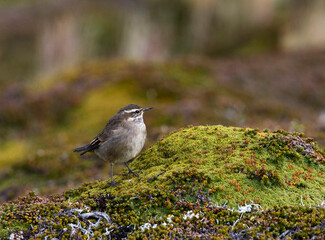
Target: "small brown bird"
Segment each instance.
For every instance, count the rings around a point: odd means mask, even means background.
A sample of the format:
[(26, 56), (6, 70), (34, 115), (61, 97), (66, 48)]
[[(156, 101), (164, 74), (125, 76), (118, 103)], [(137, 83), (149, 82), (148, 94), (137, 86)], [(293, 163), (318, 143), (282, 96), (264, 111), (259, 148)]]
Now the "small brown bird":
[(147, 133), (145, 124), (143, 120), (143, 113), (148, 110), (152, 109), (152, 107), (143, 108), (134, 104), (130, 104), (120, 109), (108, 122), (103, 130), (88, 144), (82, 147), (77, 148), (72, 151), (77, 152), (81, 152), (82, 155), (88, 152), (94, 152), (102, 159), (111, 163), (111, 184), (116, 185), (113, 179), (113, 164), (120, 164), (124, 163), (128, 169), (130, 174), (137, 176), (139, 176), (131, 170), (127, 163), (133, 159), (139, 154), (143, 147), (145, 142)]

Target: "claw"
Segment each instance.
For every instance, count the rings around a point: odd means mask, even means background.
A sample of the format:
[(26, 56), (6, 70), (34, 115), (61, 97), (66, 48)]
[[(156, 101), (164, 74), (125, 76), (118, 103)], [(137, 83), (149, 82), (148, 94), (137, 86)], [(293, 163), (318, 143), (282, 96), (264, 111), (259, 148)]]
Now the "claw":
[(118, 186), (120, 184), (113, 181), (112, 181), (108, 184), (111, 184), (113, 186)]
[(129, 171), (127, 174), (122, 174), (125, 176), (131, 175), (132, 174), (137, 177), (139, 177), (137, 173), (142, 171), (137, 171), (135, 172), (131, 170), (127, 163), (128, 162), (123, 163), (125, 164)]
[(128, 176), (132, 174), (137, 177), (138, 177), (140, 176), (136, 173), (140, 173), (142, 171), (131, 171), (133, 170), (129, 171), (128, 173), (122, 175), (124, 176)]

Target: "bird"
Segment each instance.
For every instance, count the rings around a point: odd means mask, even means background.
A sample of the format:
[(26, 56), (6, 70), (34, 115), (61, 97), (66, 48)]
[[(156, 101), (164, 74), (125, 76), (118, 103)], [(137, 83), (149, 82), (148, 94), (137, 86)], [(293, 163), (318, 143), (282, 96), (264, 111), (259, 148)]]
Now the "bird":
[(88, 144), (73, 150), (75, 152), (81, 152), (80, 155), (83, 155), (88, 152), (93, 152), (103, 160), (111, 163), (111, 185), (116, 186), (116, 184), (113, 179), (113, 164), (123, 164), (128, 168), (129, 172), (128, 174), (132, 174), (138, 177), (137, 173), (132, 171), (128, 165), (128, 163), (132, 160), (139, 154), (143, 147), (147, 136), (146, 126), (143, 119), (144, 112), (153, 108), (154, 107), (149, 107), (143, 108), (135, 104), (129, 104), (118, 111), (107, 123), (103, 130)]

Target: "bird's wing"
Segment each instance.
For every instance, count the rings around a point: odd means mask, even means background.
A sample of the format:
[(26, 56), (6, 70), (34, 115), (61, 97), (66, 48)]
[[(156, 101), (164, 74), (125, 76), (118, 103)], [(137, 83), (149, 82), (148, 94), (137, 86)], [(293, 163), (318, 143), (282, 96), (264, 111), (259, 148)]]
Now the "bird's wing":
[(121, 118), (120, 120), (117, 116), (113, 116), (108, 122), (103, 130), (94, 138), (90, 144), (99, 144), (108, 140), (114, 131), (120, 126), (121, 126)]
[(81, 151), (83, 152), (79, 155), (82, 155), (86, 153), (86, 152), (90, 152), (96, 149), (104, 142), (108, 140), (112, 132), (112, 131), (116, 130), (116, 129), (120, 122), (120, 121), (121, 120), (114, 116), (114, 117), (109, 120), (105, 127), (90, 143), (82, 147), (73, 150), (78, 152)]

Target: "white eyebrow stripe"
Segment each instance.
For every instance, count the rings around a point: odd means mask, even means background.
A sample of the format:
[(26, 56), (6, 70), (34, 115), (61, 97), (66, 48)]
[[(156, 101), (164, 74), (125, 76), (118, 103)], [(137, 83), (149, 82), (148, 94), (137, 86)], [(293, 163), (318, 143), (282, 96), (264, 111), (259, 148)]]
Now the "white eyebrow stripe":
[(132, 109), (130, 110), (124, 110), (124, 112), (128, 113), (135, 112), (141, 109)]

